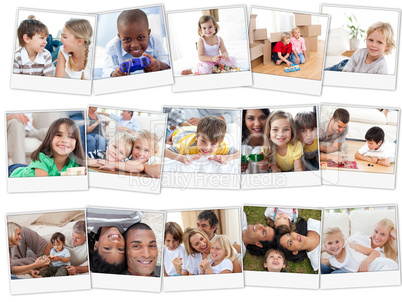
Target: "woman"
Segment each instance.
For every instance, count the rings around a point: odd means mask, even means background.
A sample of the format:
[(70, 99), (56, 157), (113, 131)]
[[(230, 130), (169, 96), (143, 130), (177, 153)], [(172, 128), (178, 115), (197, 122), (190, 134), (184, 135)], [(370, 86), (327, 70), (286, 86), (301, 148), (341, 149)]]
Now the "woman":
[[(207, 259), (207, 258), (210, 253), (211, 246), (210, 242), (206, 233), (201, 230), (197, 228), (188, 228), (184, 231), (183, 242), (186, 252), (188, 256), (184, 273), (182, 267), (183, 262), (177, 258), (173, 259), (172, 263), (175, 267), (177, 273), (181, 275), (200, 275), (200, 269), (199, 265), (203, 259)], [(233, 273), (241, 273), (241, 267), (236, 257), (233, 262)]]
[(89, 107), (88, 111), (89, 123), (87, 127), (87, 152), (94, 152), (97, 150), (106, 151), (107, 141), (104, 135), (104, 126), (107, 126), (109, 122), (106, 122), (99, 117), (96, 113), (98, 107)]
[[(42, 255), (49, 255), (51, 247), (51, 244), (49, 243), (35, 232), (26, 227), (22, 227), (16, 223), (12, 222), (7, 222), (9, 250), (10, 261), (11, 279), (19, 279), (15, 275), (23, 274), (27, 273), (35, 274), (32, 270), (49, 264), (51, 260), (47, 257), (43, 258)], [(28, 247), (35, 253), (36, 257), (27, 257), (26, 253)]]

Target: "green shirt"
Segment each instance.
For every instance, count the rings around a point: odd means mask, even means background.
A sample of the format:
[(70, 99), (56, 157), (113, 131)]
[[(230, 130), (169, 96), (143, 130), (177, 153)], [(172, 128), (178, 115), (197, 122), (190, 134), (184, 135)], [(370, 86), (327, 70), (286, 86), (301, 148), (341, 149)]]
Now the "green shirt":
[(41, 169), (47, 172), (51, 176), (60, 176), (60, 172), (67, 172), (67, 168), (76, 167), (80, 166), (75, 162), (75, 159), (73, 154), (70, 159), (68, 164), (63, 167), (61, 171), (58, 171), (55, 163), (53, 158), (42, 153), (39, 153), (39, 161), (32, 161), (29, 166), (25, 167), (21, 167), (16, 169), (11, 173), (10, 177), (14, 178), (19, 177), (35, 177), (35, 169)]

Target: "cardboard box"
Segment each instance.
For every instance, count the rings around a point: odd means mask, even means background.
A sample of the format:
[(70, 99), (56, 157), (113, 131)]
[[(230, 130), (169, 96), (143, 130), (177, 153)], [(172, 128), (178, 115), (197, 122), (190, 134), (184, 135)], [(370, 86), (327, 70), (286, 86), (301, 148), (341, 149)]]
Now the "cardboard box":
[(281, 41), (281, 38), (282, 32), (277, 32), (275, 33), (271, 33), (270, 36), (270, 41), (272, 42), (276, 42)]
[(317, 37), (304, 37), (306, 44), (307, 51), (308, 50), (313, 52), (317, 52), (318, 50), (318, 41)]
[(295, 24), (296, 26), (300, 26), (311, 25), (312, 23), (311, 19), (311, 15), (307, 14), (302, 14), (294, 13), (295, 19)]
[(263, 63), (263, 57), (261, 56), (251, 61), (251, 68), (254, 68), (260, 64)]
[(252, 30), (256, 29), (256, 19), (257, 15), (256, 14), (252, 14), (250, 17), (249, 29)]
[(299, 26), (301, 36), (304, 37), (316, 37), (321, 35), (321, 25), (309, 25), (307, 26)]
[(263, 45), (263, 61), (264, 65), (266, 65), (271, 62), (271, 43), (266, 43), (264, 44)]
[(263, 55), (263, 44), (257, 44), (251, 43), (250, 46), (250, 57), (251, 61)]
[(268, 39), (267, 30), (266, 28), (263, 28), (259, 29), (255, 29), (253, 34), (254, 38), (254, 41), (259, 40), (264, 40)]

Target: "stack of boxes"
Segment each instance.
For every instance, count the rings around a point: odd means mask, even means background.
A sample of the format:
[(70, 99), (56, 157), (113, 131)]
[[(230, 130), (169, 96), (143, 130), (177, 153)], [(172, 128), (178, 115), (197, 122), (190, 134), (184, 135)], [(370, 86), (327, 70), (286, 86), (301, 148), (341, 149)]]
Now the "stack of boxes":
[(300, 29), (300, 33), (301, 35), (304, 39), (306, 43), (306, 50), (307, 58), (310, 58), (310, 52), (317, 52), (318, 50), (318, 38), (321, 34), (321, 25), (312, 25), (311, 15), (294, 13), (295, 17), (295, 25)]
[(256, 19), (257, 15), (254, 14), (250, 16), (249, 35), (250, 50), (251, 64), (252, 69), (261, 63), (265, 65), (271, 62), (271, 43), (268, 37), (267, 33), (267, 29), (256, 29)]

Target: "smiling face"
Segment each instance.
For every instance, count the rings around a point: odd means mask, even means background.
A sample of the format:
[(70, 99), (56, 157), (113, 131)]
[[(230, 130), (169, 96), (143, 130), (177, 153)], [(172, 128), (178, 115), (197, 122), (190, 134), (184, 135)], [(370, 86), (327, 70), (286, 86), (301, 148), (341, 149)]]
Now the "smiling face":
[(120, 264), (124, 259), (125, 246), (125, 242), (119, 230), (115, 227), (102, 227), (101, 232), (99, 239), (94, 246), (94, 250), (97, 250), (100, 256), (107, 262), (111, 264)]
[(344, 123), (340, 120), (334, 120), (334, 118), (332, 118), (333, 123), (332, 125), (332, 129), (333, 133), (335, 133), (339, 134), (345, 130), (348, 124), (346, 123)]
[(218, 241), (215, 241), (211, 246), (210, 252), (211, 258), (214, 262), (215, 265), (218, 264), (224, 260), (227, 255), (227, 254), (226, 250), (222, 247)]
[(86, 239), (86, 238), (85, 234), (83, 234), (75, 233), (73, 230), (72, 235), (73, 245), (76, 247), (81, 245), (85, 243)]
[(65, 53), (66, 52), (69, 53), (76, 51), (78, 47), (82, 45), (84, 41), (83, 39), (77, 39), (65, 26), (62, 31), (60, 40), (63, 44)]
[(73, 129), (67, 126), (69, 125), (65, 124), (61, 124), (58, 130), (55, 134), (52, 140), (52, 144), (51, 144), (53, 156), (56, 157), (65, 157), (75, 150), (76, 140), (73, 135)]
[(296, 37), (294, 38), (299, 39), (300, 35), (300, 31), (298, 30), (294, 30), (296, 31), (293, 31), (292, 35), (293, 33), (293, 37)]
[(58, 253), (62, 251), (63, 251), (63, 247), (64, 243), (59, 240), (61, 239), (57, 239), (53, 241), (52, 244), (53, 249)]
[(172, 251), (176, 249), (180, 244), (179, 240), (176, 240), (174, 239), (172, 234), (168, 233), (166, 233), (165, 240), (165, 246), (167, 247), (169, 251)]
[(47, 40), (46, 42), (47, 37), (48, 36), (43, 33), (39, 34), (34, 34), (30, 39), (26, 34), (24, 40), (25, 42), (25, 46), (28, 51), (32, 51), (37, 53), (41, 53), (44, 51), (46, 44), (47, 46)]
[(377, 224), (371, 237), (372, 245), (373, 246), (379, 247), (382, 248), (389, 239), (390, 237), (390, 232), (388, 228), (379, 223), (380, 224)]
[(272, 241), (274, 237), (274, 229), (268, 226), (264, 226), (261, 224), (257, 224), (255, 225), (248, 225), (248, 226), (244, 235), (243, 236), (247, 238), (247, 240), (258, 246), (262, 245), (261, 244), (260, 241)]
[(190, 243), (192, 248), (197, 251), (197, 252), (206, 254), (210, 252), (210, 244), (209, 240), (202, 235), (198, 233), (195, 233), (194, 235), (189, 238)]
[(376, 150), (380, 148), (382, 144), (382, 143), (381, 139), (378, 144), (374, 141), (370, 140), (367, 140), (367, 144), (369, 149), (372, 150)]
[(124, 120), (128, 121), (131, 120), (132, 116), (132, 113), (128, 112), (130, 111), (124, 110), (121, 115), (123, 119)]
[(336, 233), (334, 233), (326, 238), (326, 240), (324, 244), (326, 251), (331, 255), (335, 256), (339, 255), (342, 251), (345, 241), (345, 240)]
[(212, 227), (211, 226), (208, 220), (197, 220), (197, 228), (200, 229), (205, 232), (208, 236), (209, 240), (211, 240), (212, 239), (214, 235), (214, 231), (216, 230), (216, 226)]
[(282, 254), (274, 250), (275, 251), (271, 251), (267, 256), (264, 262), (264, 267), (270, 272), (279, 272), (286, 267), (285, 260)]
[(201, 24), (201, 30), (202, 36), (207, 37), (211, 37), (215, 34), (216, 30), (216, 28), (213, 22), (213, 20), (210, 20), (206, 22)]
[(22, 239), (22, 232), (21, 228), (17, 229), (16, 228), (14, 238), (11, 239), (13, 240), (10, 240), (10, 244), (13, 245), (18, 245), (20, 240)]
[(281, 147), (285, 146), (290, 142), (292, 135), (291, 125), (288, 119), (284, 118), (280, 118), (275, 120), (271, 123), (270, 138), (271, 140), (276, 146)]
[(207, 138), (201, 134), (196, 136), (197, 145), (198, 151), (199, 149), (200, 154), (204, 155), (208, 155), (212, 154), (216, 151), (220, 144), (220, 142), (212, 142)]
[(373, 60), (375, 60), (381, 57), (388, 48), (386, 40), (383, 33), (382, 33), (377, 30), (375, 30), (367, 37), (366, 42), (368, 54)]
[(311, 129), (304, 129), (300, 130), (300, 135), (303, 145), (312, 145), (317, 136), (317, 128), (313, 128)]
[(284, 46), (285, 45), (288, 45), (290, 43), (291, 39), (290, 37), (285, 37), (283, 41)]
[(126, 235), (127, 255), (127, 264), (129, 273), (133, 275), (144, 276), (150, 276), (154, 270), (157, 262), (158, 252), (156, 238), (154, 233), (152, 230), (136, 229), (130, 229)]
[(149, 36), (151, 32), (151, 29), (148, 29), (148, 25), (146, 21), (142, 20), (132, 23), (119, 22), (118, 26), (118, 37), (120, 38), (124, 51), (130, 54), (134, 57), (141, 57), (148, 47), (149, 41)]
[(283, 235), (280, 239), (280, 245), (290, 251), (293, 251), (295, 255), (296, 253), (295, 252), (304, 250), (304, 247), (306, 243), (306, 237), (294, 232)]
[(119, 140), (109, 144), (107, 147), (105, 157), (106, 161), (111, 162), (119, 162), (128, 157), (130, 153), (130, 149), (128, 145), (123, 140)]
[(155, 154), (155, 150), (153, 149), (150, 141), (145, 139), (137, 139), (134, 144), (132, 152), (132, 156), (134, 160), (138, 160), (141, 163), (146, 163), (150, 157), (154, 155)]
[(247, 110), (245, 116), (245, 123), (246, 127), (251, 135), (261, 135), (263, 134), (267, 119), (267, 115), (261, 110), (259, 109), (250, 109), (252, 110)]

